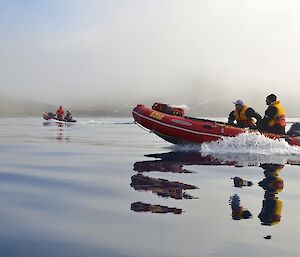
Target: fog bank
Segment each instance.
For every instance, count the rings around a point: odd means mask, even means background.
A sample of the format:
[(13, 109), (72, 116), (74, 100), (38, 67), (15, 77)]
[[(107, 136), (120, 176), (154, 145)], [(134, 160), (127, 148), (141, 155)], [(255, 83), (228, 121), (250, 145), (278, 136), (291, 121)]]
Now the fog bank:
[(265, 107), (264, 102), (266, 94), (275, 93), (287, 105), (287, 109), (297, 116), (294, 107), (298, 98), (300, 78), (298, 71), (300, 50), (300, 17), (298, 13), (300, 5), (299, 1), (249, 0), (179, 1), (174, 0), (146, 1), (133, 0), (125, 1), (87, 1), (52, 1), (0, 1), (0, 31), (1, 35), (0, 48), (0, 90), (7, 96), (28, 101), (36, 101), (55, 105), (65, 105), (77, 109), (116, 109), (121, 106), (129, 109), (138, 103), (151, 103), (158, 101), (192, 106), (192, 111), (204, 115), (212, 115), (211, 110), (215, 110), (217, 117), (232, 107), (232, 101), (241, 98), (263, 113)]

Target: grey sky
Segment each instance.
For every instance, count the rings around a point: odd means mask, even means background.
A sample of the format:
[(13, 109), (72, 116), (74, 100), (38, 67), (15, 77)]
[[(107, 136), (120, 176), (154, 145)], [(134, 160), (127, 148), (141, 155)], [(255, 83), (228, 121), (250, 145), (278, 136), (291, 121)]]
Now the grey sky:
[(171, 103), (204, 102), (208, 99), (215, 99), (221, 106), (223, 98), (241, 98), (253, 104), (257, 101), (263, 102), (266, 94), (275, 93), (286, 101), (290, 98), (296, 99), (299, 92), (300, 30), (300, 1), (256, 0), (191, 0), (187, 1), (165, 0), (142, 0), (78, 1), (69, 0), (55, 1), (5, 1), (0, 2), (0, 30), (1, 34), (0, 49), (0, 84), (1, 94), (57, 104), (100, 102), (108, 101), (134, 104), (150, 100), (163, 100)]

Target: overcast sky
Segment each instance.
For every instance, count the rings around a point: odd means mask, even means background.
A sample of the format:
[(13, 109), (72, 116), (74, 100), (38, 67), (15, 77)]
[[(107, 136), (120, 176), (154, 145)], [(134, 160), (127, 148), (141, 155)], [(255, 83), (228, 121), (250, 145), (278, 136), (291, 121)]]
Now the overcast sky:
[(297, 99), (300, 81), (300, 2), (289, 0), (179, 0), (46, 0), (0, 0), (0, 90), (0, 94), (41, 101), (55, 104), (99, 102), (121, 102), (134, 105), (138, 102), (162, 100), (172, 103), (204, 102), (208, 99), (213, 99), (222, 105), (222, 98), (243, 99), (253, 104), (264, 101), (266, 94), (275, 93), (283, 100)]

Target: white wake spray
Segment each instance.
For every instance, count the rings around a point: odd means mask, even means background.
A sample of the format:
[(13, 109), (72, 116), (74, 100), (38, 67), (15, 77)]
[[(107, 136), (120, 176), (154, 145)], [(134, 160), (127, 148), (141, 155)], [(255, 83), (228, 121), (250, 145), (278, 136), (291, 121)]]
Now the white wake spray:
[(81, 124), (90, 124), (94, 125), (101, 124), (99, 125), (104, 124), (119, 124), (117, 125), (122, 124), (120, 125), (124, 124), (126, 125), (127, 124), (134, 124), (134, 121), (120, 121), (122, 120), (118, 121), (102, 121), (90, 120), (88, 121), (77, 121)]
[(252, 133), (246, 132), (234, 137), (227, 137), (220, 140), (209, 143), (203, 143), (201, 146), (201, 152), (206, 153), (217, 153), (221, 154), (226, 153), (246, 153), (251, 154), (251, 153), (267, 155), (300, 155), (300, 147), (296, 146), (292, 146), (287, 143), (284, 139), (271, 139), (259, 133)]
[(246, 132), (235, 137), (230, 137), (209, 143), (204, 143), (201, 145), (194, 145), (172, 146), (172, 151), (187, 152), (198, 152), (203, 156), (209, 156), (213, 159), (223, 162), (235, 162), (239, 166), (258, 166), (262, 163), (291, 164), (300, 165), (300, 147), (289, 145), (284, 139), (274, 140), (266, 137), (259, 133), (250, 133)]
[(189, 109), (189, 107), (187, 105), (183, 104), (181, 105), (171, 105), (171, 107), (180, 108), (184, 109), (186, 111), (190, 110)]

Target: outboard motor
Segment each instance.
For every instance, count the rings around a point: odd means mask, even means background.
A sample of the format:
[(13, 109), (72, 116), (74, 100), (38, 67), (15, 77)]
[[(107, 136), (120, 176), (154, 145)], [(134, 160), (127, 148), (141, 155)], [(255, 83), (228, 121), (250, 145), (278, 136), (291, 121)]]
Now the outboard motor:
[(300, 123), (298, 122), (295, 123), (294, 122), (288, 131), (287, 134), (293, 136), (300, 136)]

